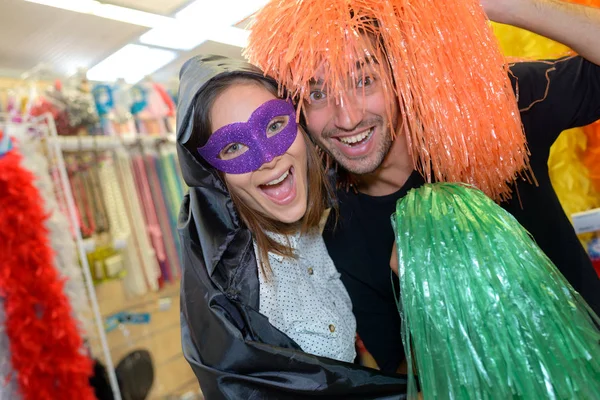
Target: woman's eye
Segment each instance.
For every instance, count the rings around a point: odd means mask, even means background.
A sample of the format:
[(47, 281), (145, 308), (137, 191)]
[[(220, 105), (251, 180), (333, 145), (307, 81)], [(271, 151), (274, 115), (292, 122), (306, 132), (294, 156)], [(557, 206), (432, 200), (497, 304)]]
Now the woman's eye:
[(224, 159), (222, 160), (232, 159), (242, 154), (247, 150), (247, 146), (244, 145), (239, 143), (233, 143), (224, 148), (219, 155), (219, 158)]
[(318, 102), (325, 99), (326, 98), (326, 94), (321, 90), (314, 90), (310, 92), (309, 97), (310, 101), (317, 102)]
[(288, 123), (289, 117), (285, 116), (286, 117), (278, 117), (270, 121), (268, 126), (267, 129), (267, 134), (268, 136), (272, 136), (282, 131)]
[(241, 145), (237, 143), (230, 146), (226, 149), (226, 153), (234, 153), (240, 150), (241, 146)]

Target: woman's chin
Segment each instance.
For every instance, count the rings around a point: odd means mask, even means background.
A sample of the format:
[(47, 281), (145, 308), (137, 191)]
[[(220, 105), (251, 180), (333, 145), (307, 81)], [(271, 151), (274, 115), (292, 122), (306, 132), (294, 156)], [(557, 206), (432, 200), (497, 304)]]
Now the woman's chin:
[(301, 220), (304, 216), (306, 212), (306, 201), (304, 201), (304, 204), (293, 204), (289, 206), (282, 210), (273, 210), (274, 212), (270, 213), (272, 218), (283, 223), (288, 224), (292, 224), (296, 223)]

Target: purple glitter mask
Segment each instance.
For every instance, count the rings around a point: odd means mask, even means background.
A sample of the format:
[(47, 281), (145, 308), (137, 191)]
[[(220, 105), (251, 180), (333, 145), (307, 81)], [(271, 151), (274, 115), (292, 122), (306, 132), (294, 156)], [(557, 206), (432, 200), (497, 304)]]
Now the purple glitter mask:
[[(220, 171), (231, 174), (241, 174), (257, 170), (264, 164), (285, 153), (294, 141), (297, 135), (297, 125), (295, 119), (296, 112), (291, 102), (279, 99), (274, 99), (264, 103), (254, 111), (247, 122), (238, 122), (226, 125), (213, 133), (206, 144), (197, 150), (205, 161)], [(219, 157), (220, 153), (229, 146), (235, 144), (241, 144), (247, 146), (246, 151), (236, 157), (224, 160)], [(268, 137), (267, 130), (277, 122), (273, 120), (278, 117), (287, 117), (287, 121), (280, 121), (285, 124), (276, 128), (275, 133)]]

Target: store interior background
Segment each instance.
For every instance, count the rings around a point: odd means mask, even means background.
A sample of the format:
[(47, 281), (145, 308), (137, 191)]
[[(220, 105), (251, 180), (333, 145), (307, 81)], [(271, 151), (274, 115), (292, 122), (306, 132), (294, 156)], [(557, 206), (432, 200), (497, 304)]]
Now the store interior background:
[[(147, 399), (201, 399), (197, 381), (182, 354), (179, 323), (179, 252), (177, 240), (170, 237), (174, 232), (174, 219), (186, 189), (178, 170), (173, 140), (174, 122), (173, 110), (180, 66), (191, 56), (207, 52), (242, 59), (242, 48), (248, 35), (246, 18), (264, 4), (264, 0), (213, 1), (203, 0), (119, 0), (104, 2), (85, 0), (39, 1), (3, 0), (0, 5), (0, 103), (5, 123), (12, 115), (32, 105), (35, 96), (43, 97), (47, 89), (55, 90), (58, 80), (63, 91), (93, 91), (97, 84), (113, 85), (117, 79), (123, 78), (120, 89), (128, 89), (137, 84), (147, 89), (160, 84), (171, 97), (172, 104), (154, 105), (132, 117), (134, 122), (111, 127), (110, 115), (97, 115), (97, 123), (83, 123), (62, 133), (60, 121), (56, 124), (77, 214), (84, 214), (79, 240), (73, 234), (73, 245), (78, 255), (80, 245), (84, 248), (110, 359), (106, 356), (92, 305), (94, 296), (87, 295), (84, 319), (88, 319), (86, 340), (94, 356), (110, 369), (111, 364), (116, 368), (122, 359), (135, 350), (144, 349), (150, 352), (155, 372), (153, 384)], [(47, 157), (51, 170), (56, 167), (44, 147), (38, 151)], [(140, 254), (139, 247), (150, 247), (150, 254)], [(61, 208), (68, 220), (68, 204), (63, 204)], [(64, 196), (64, 189), (56, 187), (57, 197)], [(156, 210), (146, 210), (149, 201)], [(91, 206), (93, 216), (85, 214)], [(160, 271), (152, 276), (152, 267)], [(122, 187), (128, 183), (136, 189)]]
[[(85, 338), (92, 355), (103, 363), (113, 377), (119, 363), (133, 351), (143, 349), (150, 353), (154, 369), (154, 377), (148, 399), (202, 399), (197, 381), (182, 354), (179, 323), (179, 259), (181, 252), (175, 232), (175, 219), (186, 188), (178, 169), (174, 143), (174, 116), (179, 68), (193, 55), (210, 53), (241, 59), (248, 33), (248, 17), (268, 0), (120, 0), (99, 2), (91, 0), (1, 0), (0, 5), (0, 110), (4, 124), (20, 113), (35, 115), (39, 124), (56, 128), (57, 139), (47, 132), (36, 151), (47, 160), (49, 173), (54, 178), (63, 167), (68, 177), (68, 188), (57, 179), (53, 181), (58, 213), (68, 222), (65, 233), (77, 265), (83, 267), (79, 279), (86, 292), (80, 317), (87, 320)], [(568, 215), (600, 207), (600, 197), (586, 163), (586, 142), (592, 133), (600, 137), (600, 127), (596, 126), (564, 133), (554, 149), (551, 164), (552, 179)], [(540, 46), (540, 51), (526, 54), (510, 51), (519, 48), (535, 49), (541, 38), (500, 30), (506, 55), (537, 57), (557, 55), (568, 50), (555, 46), (551, 55), (548, 45)], [(64, 104), (57, 104), (47, 92), (64, 91), (69, 101), (84, 103), (97, 96), (95, 107), (77, 111), (89, 117), (84, 122), (64, 113)], [(116, 98), (117, 93), (129, 93), (128, 102), (137, 106), (136, 111), (123, 117), (104, 104), (107, 89)], [(596, 234), (587, 233), (581, 238), (590, 250), (597, 243)], [(53, 145), (61, 151), (63, 162), (49, 150)], [(54, 113), (56, 124), (47, 122), (45, 111)]]

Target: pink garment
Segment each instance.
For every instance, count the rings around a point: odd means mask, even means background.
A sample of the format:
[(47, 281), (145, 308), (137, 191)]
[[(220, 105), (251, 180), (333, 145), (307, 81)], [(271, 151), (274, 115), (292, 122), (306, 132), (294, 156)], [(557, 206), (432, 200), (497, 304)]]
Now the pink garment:
[(178, 271), (180, 270), (178, 255), (173, 238), (173, 233), (170, 225), (161, 184), (156, 169), (157, 157), (152, 155), (145, 155), (146, 167), (147, 176), (154, 196), (154, 203), (156, 207), (156, 213), (163, 232), (163, 240), (169, 263), (169, 273), (166, 279), (170, 281), (179, 275)]
[(142, 156), (138, 155), (132, 157), (132, 162), (136, 183), (143, 206), (143, 211), (146, 222), (148, 233), (157, 258), (160, 264), (162, 265), (167, 261), (166, 256), (166, 250), (162, 238), (162, 234), (156, 213), (156, 209), (152, 198), (151, 191), (146, 173)]
[(170, 111), (168, 105), (164, 101), (159, 92), (155, 89), (155, 84), (151, 83), (142, 83), (143, 87), (147, 92), (147, 97), (146, 99), (147, 103), (146, 107), (144, 111), (150, 118), (160, 119), (164, 118), (169, 115)]
[(176, 107), (171, 97), (163, 86), (157, 83), (154, 83), (154, 88), (161, 98), (165, 105), (168, 109), (169, 111), (167, 115), (168, 116), (170, 117), (175, 116)]

